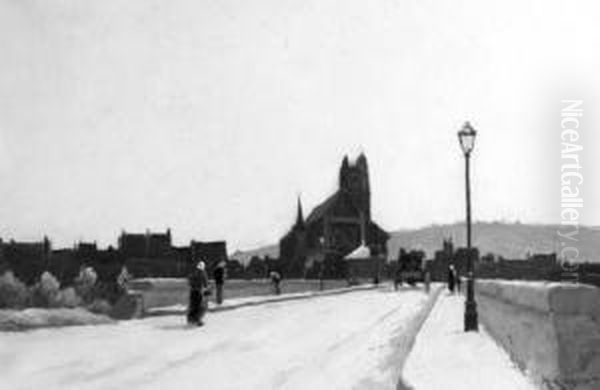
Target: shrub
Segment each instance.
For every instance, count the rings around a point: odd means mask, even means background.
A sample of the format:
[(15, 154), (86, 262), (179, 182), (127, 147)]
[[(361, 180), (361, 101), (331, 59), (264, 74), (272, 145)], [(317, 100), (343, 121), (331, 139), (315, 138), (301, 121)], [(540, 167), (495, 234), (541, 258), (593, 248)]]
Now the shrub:
[(111, 312), (112, 307), (108, 301), (103, 299), (95, 299), (93, 302), (86, 307), (88, 311), (98, 314), (103, 314), (107, 315)]
[(68, 287), (61, 290), (59, 281), (47, 270), (42, 274), (39, 281), (29, 289), (10, 270), (0, 276), (0, 308), (6, 308), (17, 309), (29, 306), (44, 308), (72, 308), (83, 306), (92, 313), (107, 314), (111, 311), (111, 304), (105, 299), (101, 299), (103, 290), (102, 285), (96, 284), (97, 276), (93, 268), (83, 268), (76, 280), (75, 287)]
[(60, 306), (59, 295), (60, 289), (60, 285), (57, 279), (49, 272), (45, 271), (41, 276), (40, 280), (37, 284), (33, 286), (31, 297), (33, 306), (38, 307), (56, 307)]
[(29, 300), (29, 292), (26, 286), (16, 277), (12, 271), (8, 271), (0, 276), (0, 308), (21, 308), (25, 306)]
[(78, 276), (75, 280), (75, 290), (77, 294), (84, 302), (89, 303), (93, 301), (94, 297), (94, 287), (96, 283), (97, 279), (97, 275), (93, 268), (89, 267), (86, 267), (81, 269)]
[(73, 287), (68, 287), (68, 288), (61, 290), (58, 295), (58, 302), (61, 307), (73, 308), (81, 305), (82, 301), (78, 295)]

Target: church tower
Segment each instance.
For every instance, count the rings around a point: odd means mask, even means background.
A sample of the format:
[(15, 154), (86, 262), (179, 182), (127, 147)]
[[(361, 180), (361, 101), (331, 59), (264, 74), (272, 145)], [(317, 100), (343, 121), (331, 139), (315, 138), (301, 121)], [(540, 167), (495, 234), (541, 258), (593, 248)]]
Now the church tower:
[(367, 158), (362, 152), (354, 164), (350, 164), (347, 156), (344, 157), (340, 171), (340, 191), (349, 195), (354, 205), (364, 217), (367, 222), (371, 220), (370, 199), (370, 189)]
[(368, 247), (372, 256), (387, 255), (386, 244), (390, 236), (371, 219), (371, 203), (368, 164), (366, 156), (362, 152), (354, 161), (350, 161), (348, 156), (344, 156), (339, 170), (339, 189), (312, 209), (305, 218), (300, 198), (297, 199), (296, 218), (290, 230), (280, 239), (279, 248), (280, 265), (284, 274), (290, 277), (301, 277), (309, 274), (314, 276), (322, 272), (328, 277), (341, 278), (346, 276), (344, 257), (360, 246)]

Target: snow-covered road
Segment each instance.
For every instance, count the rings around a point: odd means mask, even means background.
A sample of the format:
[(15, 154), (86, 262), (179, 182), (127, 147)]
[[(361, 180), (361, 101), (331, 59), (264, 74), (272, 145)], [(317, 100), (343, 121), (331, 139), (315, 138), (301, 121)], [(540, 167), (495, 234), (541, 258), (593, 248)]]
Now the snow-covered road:
[(394, 388), (399, 377), (398, 346), (402, 335), (429, 297), (420, 290), (403, 290), (398, 293), (386, 288), (294, 301), (275, 303), (209, 314), (206, 326), (199, 328), (187, 328), (182, 317), (172, 316), (150, 318), (109, 325), (40, 330), (24, 333), (0, 333), (0, 389), (60, 388), (99, 388), (103, 389), (158, 388), (260, 389), (283, 388), (313, 389)]

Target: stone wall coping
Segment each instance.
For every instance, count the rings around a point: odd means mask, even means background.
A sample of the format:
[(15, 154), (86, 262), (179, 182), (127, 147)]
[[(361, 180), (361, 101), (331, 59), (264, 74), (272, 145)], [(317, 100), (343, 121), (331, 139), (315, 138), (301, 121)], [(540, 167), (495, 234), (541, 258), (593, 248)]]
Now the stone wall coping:
[(482, 294), (514, 304), (527, 307), (538, 311), (569, 315), (589, 315), (600, 320), (600, 288), (586, 284), (536, 281), (523, 281), (488, 279), (477, 279), (476, 284), (476, 290), (478, 294)]

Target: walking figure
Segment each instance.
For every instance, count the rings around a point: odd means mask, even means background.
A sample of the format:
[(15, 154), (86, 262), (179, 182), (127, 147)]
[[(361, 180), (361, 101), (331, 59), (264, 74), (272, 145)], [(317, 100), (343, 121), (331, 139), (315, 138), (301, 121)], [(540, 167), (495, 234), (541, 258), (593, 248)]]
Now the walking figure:
[(454, 265), (450, 265), (448, 269), (448, 288), (451, 293), (454, 293), (455, 285), (455, 278)]
[(205, 268), (205, 264), (201, 259), (188, 278), (190, 289), (189, 302), (187, 316), (188, 323), (200, 326), (204, 325), (203, 318), (207, 310), (208, 304), (208, 296), (210, 292), (208, 289), (208, 279)]
[(400, 286), (401, 286), (403, 282), (402, 277), (402, 271), (400, 267), (398, 265), (397, 267), (394, 274), (394, 289), (397, 291), (399, 287)]
[(270, 277), (273, 288), (276, 295), (279, 295), (281, 292), (280, 285), (281, 279), (281, 275), (276, 271), (271, 271), (270, 273)]
[(213, 272), (213, 277), (215, 281), (216, 289), (216, 303), (220, 305), (223, 301), (223, 297), (224, 283), (226, 275), (226, 265), (224, 261), (220, 261), (215, 268)]

